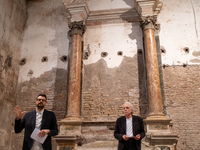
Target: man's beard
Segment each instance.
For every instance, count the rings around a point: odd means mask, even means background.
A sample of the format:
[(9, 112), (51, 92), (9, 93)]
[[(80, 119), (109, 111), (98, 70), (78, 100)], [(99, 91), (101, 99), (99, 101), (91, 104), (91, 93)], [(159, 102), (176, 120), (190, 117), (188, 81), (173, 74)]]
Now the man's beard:
[[(39, 110), (40, 108), (40, 110), (44, 108), (44, 107), (43, 103), (40, 103), (36, 105)], [(41, 106), (41, 104), (42, 104), (42, 105)]]

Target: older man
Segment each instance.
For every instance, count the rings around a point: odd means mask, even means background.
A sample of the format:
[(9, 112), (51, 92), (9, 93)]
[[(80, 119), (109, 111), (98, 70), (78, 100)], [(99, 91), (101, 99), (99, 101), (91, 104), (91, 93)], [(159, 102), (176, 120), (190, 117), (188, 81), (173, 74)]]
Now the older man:
[(138, 116), (136, 116), (132, 115), (133, 111), (133, 107), (131, 103), (129, 102), (125, 102), (124, 105), (124, 115), (126, 116), (123, 116), (117, 119), (114, 134), (115, 138), (119, 140), (118, 149), (119, 150), (141, 150), (141, 140), (145, 135), (145, 133), (143, 123), (143, 119)]
[[(35, 102), (36, 106), (36, 110), (29, 112), (25, 113), (24, 111), (22, 112), (19, 106), (15, 106), (14, 111), (16, 115), (15, 124), (15, 128), (14, 126), (15, 132), (16, 133), (20, 133), (25, 127), (24, 137), (23, 148), (21, 149), (26, 150), (50, 150), (52, 149), (51, 140), (51, 136), (57, 135), (58, 134), (57, 123), (56, 118), (54, 113), (45, 109), (44, 108), (47, 102), (47, 98), (46, 95), (42, 94), (39, 94), (37, 97)], [(30, 137), (35, 128), (39, 129), (40, 131), (38, 134), (39, 137), (43, 137), (46, 135), (48, 136), (42, 145), (40, 142), (34, 140)], [(23, 114), (25, 116), (22, 118)]]

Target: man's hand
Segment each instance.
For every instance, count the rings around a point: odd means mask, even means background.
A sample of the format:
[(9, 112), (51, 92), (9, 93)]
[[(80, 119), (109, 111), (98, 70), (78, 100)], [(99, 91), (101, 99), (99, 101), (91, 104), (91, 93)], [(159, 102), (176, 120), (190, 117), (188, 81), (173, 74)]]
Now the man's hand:
[(128, 137), (125, 135), (123, 135), (122, 138), (126, 141), (130, 139), (130, 137)]
[(44, 137), (46, 134), (50, 133), (50, 130), (46, 129), (45, 130), (41, 130), (38, 134), (39, 137)]
[(17, 104), (14, 108), (14, 111), (16, 115), (16, 119), (18, 120), (22, 118), (22, 116), (27, 112), (23, 111), (22, 113), (20, 106), (18, 105)]
[(139, 140), (140, 138), (140, 134), (136, 135), (135, 137), (132, 137), (136, 140)]

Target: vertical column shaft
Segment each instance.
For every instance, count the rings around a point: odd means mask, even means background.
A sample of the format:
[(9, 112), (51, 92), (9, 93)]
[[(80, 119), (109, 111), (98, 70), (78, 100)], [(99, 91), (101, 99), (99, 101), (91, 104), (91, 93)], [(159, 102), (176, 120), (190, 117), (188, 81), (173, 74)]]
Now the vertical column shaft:
[(155, 37), (154, 30), (155, 18), (147, 17), (146, 18), (142, 20), (143, 30), (144, 35), (145, 53), (146, 66), (147, 74), (147, 80), (148, 92), (149, 110), (149, 116), (163, 116), (162, 99), (160, 85), (159, 73), (158, 62), (157, 54)]
[(69, 33), (71, 35), (72, 39), (72, 44), (70, 56), (69, 78), (68, 91), (68, 101), (67, 114), (66, 118), (67, 118), (70, 120), (76, 120), (81, 118), (80, 115), (80, 108), (81, 82), (81, 70), (82, 52), (82, 34), (84, 33), (85, 27), (83, 24), (83, 22), (73, 22), (70, 26), (71, 29)]

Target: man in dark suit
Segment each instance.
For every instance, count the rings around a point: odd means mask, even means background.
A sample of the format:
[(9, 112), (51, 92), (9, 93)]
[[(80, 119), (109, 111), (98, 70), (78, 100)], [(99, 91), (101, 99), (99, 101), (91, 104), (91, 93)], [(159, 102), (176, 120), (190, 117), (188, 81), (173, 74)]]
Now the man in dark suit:
[[(52, 150), (51, 140), (51, 136), (57, 135), (58, 134), (57, 123), (56, 118), (54, 113), (45, 109), (44, 108), (47, 102), (47, 98), (46, 95), (42, 94), (39, 94), (35, 102), (36, 104), (36, 110), (29, 112), (22, 112), (19, 106), (15, 106), (14, 111), (16, 115), (15, 123), (14, 130), (15, 128), (15, 133), (19, 133), (25, 128), (24, 137), (23, 148), (21, 149), (26, 150)], [(43, 144), (42, 144), (39, 142), (34, 140), (30, 137), (35, 128), (39, 129), (40, 131), (38, 135), (40, 137), (44, 137), (47, 133), (47, 137)], [(24, 115), (23, 119), (21, 119), (23, 115)]]
[(141, 150), (141, 139), (146, 136), (145, 135), (144, 127), (142, 118), (141, 118), (138, 116), (136, 116), (132, 115), (133, 111), (133, 107), (131, 103), (129, 102), (125, 102), (124, 105), (124, 115), (126, 116), (123, 116), (117, 119), (114, 134), (115, 138), (119, 140), (118, 149), (119, 150)]

